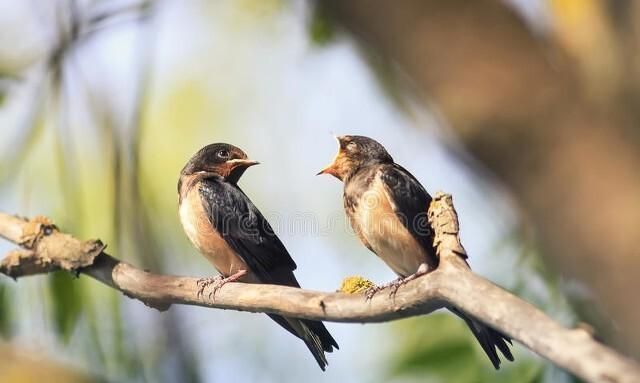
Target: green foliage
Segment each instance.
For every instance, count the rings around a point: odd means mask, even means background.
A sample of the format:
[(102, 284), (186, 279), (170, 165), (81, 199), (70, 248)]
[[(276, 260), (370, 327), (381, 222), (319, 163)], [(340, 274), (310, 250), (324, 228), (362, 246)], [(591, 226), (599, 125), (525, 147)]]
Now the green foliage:
[(313, 10), (311, 19), (308, 25), (308, 33), (312, 42), (320, 46), (327, 45), (335, 39), (335, 26), (333, 20), (329, 17), (324, 4), (320, 1), (316, 1), (313, 6)]
[(394, 329), (394, 342), (402, 349), (393, 351), (390, 357), (389, 379), (399, 378), (408, 379), (415, 377), (422, 381), (470, 383), (489, 382), (499, 383), (504, 382), (533, 383), (542, 382), (544, 377), (544, 364), (540, 361), (516, 355), (517, 363), (504, 362), (499, 371), (494, 370), (491, 364), (464, 323), (451, 315), (443, 314), (434, 314), (429, 316), (414, 318), (399, 322)]
[(5, 82), (9, 82), (16, 81), (16, 77), (9, 75), (5, 73), (0, 73), (0, 107), (2, 107), (6, 98), (7, 94), (7, 89), (8, 87), (3, 83)]
[(8, 337), (11, 333), (11, 315), (10, 304), (11, 306), (9, 291), (5, 284), (0, 283), (0, 336), (4, 337)]
[(53, 307), (53, 317), (56, 330), (62, 339), (66, 342), (69, 340), (82, 311), (82, 303), (80, 290), (78, 290), (79, 284), (71, 274), (66, 272), (57, 272), (49, 275), (49, 281)]
[[(510, 291), (545, 311), (557, 320), (568, 326), (572, 326), (576, 322), (575, 307), (575, 302), (568, 300), (561, 287), (561, 282), (556, 273), (545, 265), (540, 254), (539, 244), (527, 232), (524, 227), (517, 227), (497, 244), (491, 252), (493, 254), (502, 254), (506, 257), (513, 258), (512, 254), (516, 254), (514, 268), (521, 271), (507, 286)], [(497, 262), (510, 262), (505, 259)]]

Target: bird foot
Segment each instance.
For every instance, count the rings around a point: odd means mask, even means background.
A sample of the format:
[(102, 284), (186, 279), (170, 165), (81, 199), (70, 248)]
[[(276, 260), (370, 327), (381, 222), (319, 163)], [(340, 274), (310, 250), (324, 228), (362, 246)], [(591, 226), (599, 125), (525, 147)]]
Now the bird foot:
[(414, 278), (408, 279), (416, 274), (413, 274), (405, 278), (399, 278), (393, 281), (390, 285), (389, 297), (395, 297), (396, 294), (399, 288), (407, 283)]
[(372, 299), (374, 295), (385, 288), (387, 287), (385, 285), (381, 285), (379, 286), (373, 286), (368, 288), (364, 291), (365, 299), (367, 301)]
[(397, 278), (397, 279), (390, 282), (384, 283), (384, 284), (371, 287), (365, 290), (364, 295), (365, 293), (366, 300), (371, 300), (375, 294), (391, 286), (403, 278)]
[(428, 273), (428, 265), (424, 263), (421, 264), (416, 272), (404, 278), (400, 277), (392, 281), (378, 286), (374, 286), (369, 288), (364, 292), (366, 300), (371, 300), (376, 293), (389, 287), (390, 289), (389, 297), (394, 297), (400, 287), (408, 282)]
[(202, 278), (197, 280), (198, 291), (197, 294), (198, 298), (202, 297), (204, 293), (204, 291), (207, 287), (212, 285), (219, 284), (224, 278), (220, 275), (213, 277)]
[(206, 288), (212, 286), (207, 298), (215, 300), (215, 295), (219, 289), (227, 283), (231, 282), (235, 282), (247, 274), (247, 270), (241, 270), (227, 277), (223, 277), (220, 275), (214, 277), (202, 278), (197, 281), (197, 284), (199, 288), (198, 293), (198, 297), (202, 297)]
[(400, 287), (417, 278), (428, 273), (428, 265), (424, 263), (421, 264), (416, 272), (404, 278), (399, 278), (394, 281), (390, 282), (390, 290), (389, 297), (395, 297), (397, 292)]

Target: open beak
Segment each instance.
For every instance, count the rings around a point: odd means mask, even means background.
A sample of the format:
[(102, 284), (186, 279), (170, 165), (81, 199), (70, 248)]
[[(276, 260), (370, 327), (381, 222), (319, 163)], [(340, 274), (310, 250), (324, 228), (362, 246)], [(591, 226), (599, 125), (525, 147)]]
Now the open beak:
[(328, 174), (330, 174), (334, 176), (337, 176), (336, 171), (334, 165), (334, 163), (331, 163), (331, 164), (324, 168), (319, 172), (315, 175)]
[(315, 175), (328, 174), (332, 175), (335, 177), (340, 178), (338, 175), (336, 167), (336, 162), (339, 157), (341, 153), (341, 148), (340, 150), (341, 145), (340, 138), (334, 134), (333, 136), (336, 140), (338, 144), (338, 152), (335, 157), (331, 164), (330, 164), (324, 168), (319, 172)]

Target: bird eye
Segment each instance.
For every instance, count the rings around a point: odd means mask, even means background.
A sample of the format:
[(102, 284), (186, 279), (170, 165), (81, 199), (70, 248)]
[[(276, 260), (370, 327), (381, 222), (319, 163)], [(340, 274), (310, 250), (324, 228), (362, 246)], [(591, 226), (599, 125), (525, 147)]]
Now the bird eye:
[(228, 150), (223, 150), (225, 149), (218, 151), (217, 156), (222, 159), (228, 159), (230, 154)]
[(353, 151), (357, 149), (357, 144), (354, 142), (349, 142), (351, 143), (348, 143), (346, 148), (348, 149), (346, 150)]

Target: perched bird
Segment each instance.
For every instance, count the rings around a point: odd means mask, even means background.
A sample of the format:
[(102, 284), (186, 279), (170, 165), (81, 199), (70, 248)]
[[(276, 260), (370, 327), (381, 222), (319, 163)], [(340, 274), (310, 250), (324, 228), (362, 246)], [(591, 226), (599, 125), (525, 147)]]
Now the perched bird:
[[(238, 187), (237, 182), (247, 168), (259, 163), (248, 159), (246, 154), (238, 148), (228, 144), (218, 143), (206, 146), (196, 153), (182, 169), (178, 185), (180, 219), (186, 234), (201, 254), (210, 261), (222, 276), (201, 280), (199, 294), (203, 292), (206, 287), (212, 285), (214, 297), (216, 291), (226, 283), (233, 281), (282, 285), (300, 288), (294, 275), (295, 263), (264, 217), (242, 190)], [(328, 363), (324, 352), (332, 352), (338, 345), (321, 321), (291, 318), (268, 314), (275, 321), (306, 344), (323, 371)]]
[[(413, 175), (396, 163), (381, 144), (367, 136), (338, 136), (339, 150), (333, 162), (317, 174), (330, 174), (344, 182), (343, 204), (352, 227), (364, 245), (384, 261), (399, 277), (396, 281), (370, 289), (367, 295), (369, 299), (382, 288), (391, 287), (392, 295), (404, 283), (437, 268), (439, 261), (433, 243), (433, 232), (425, 218), (431, 201), (431, 196)], [(513, 361), (513, 357), (507, 344), (512, 342), (507, 336), (469, 317), (455, 308), (450, 309), (465, 321), (497, 370), (501, 362), (496, 351), (497, 347), (508, 360)]]

